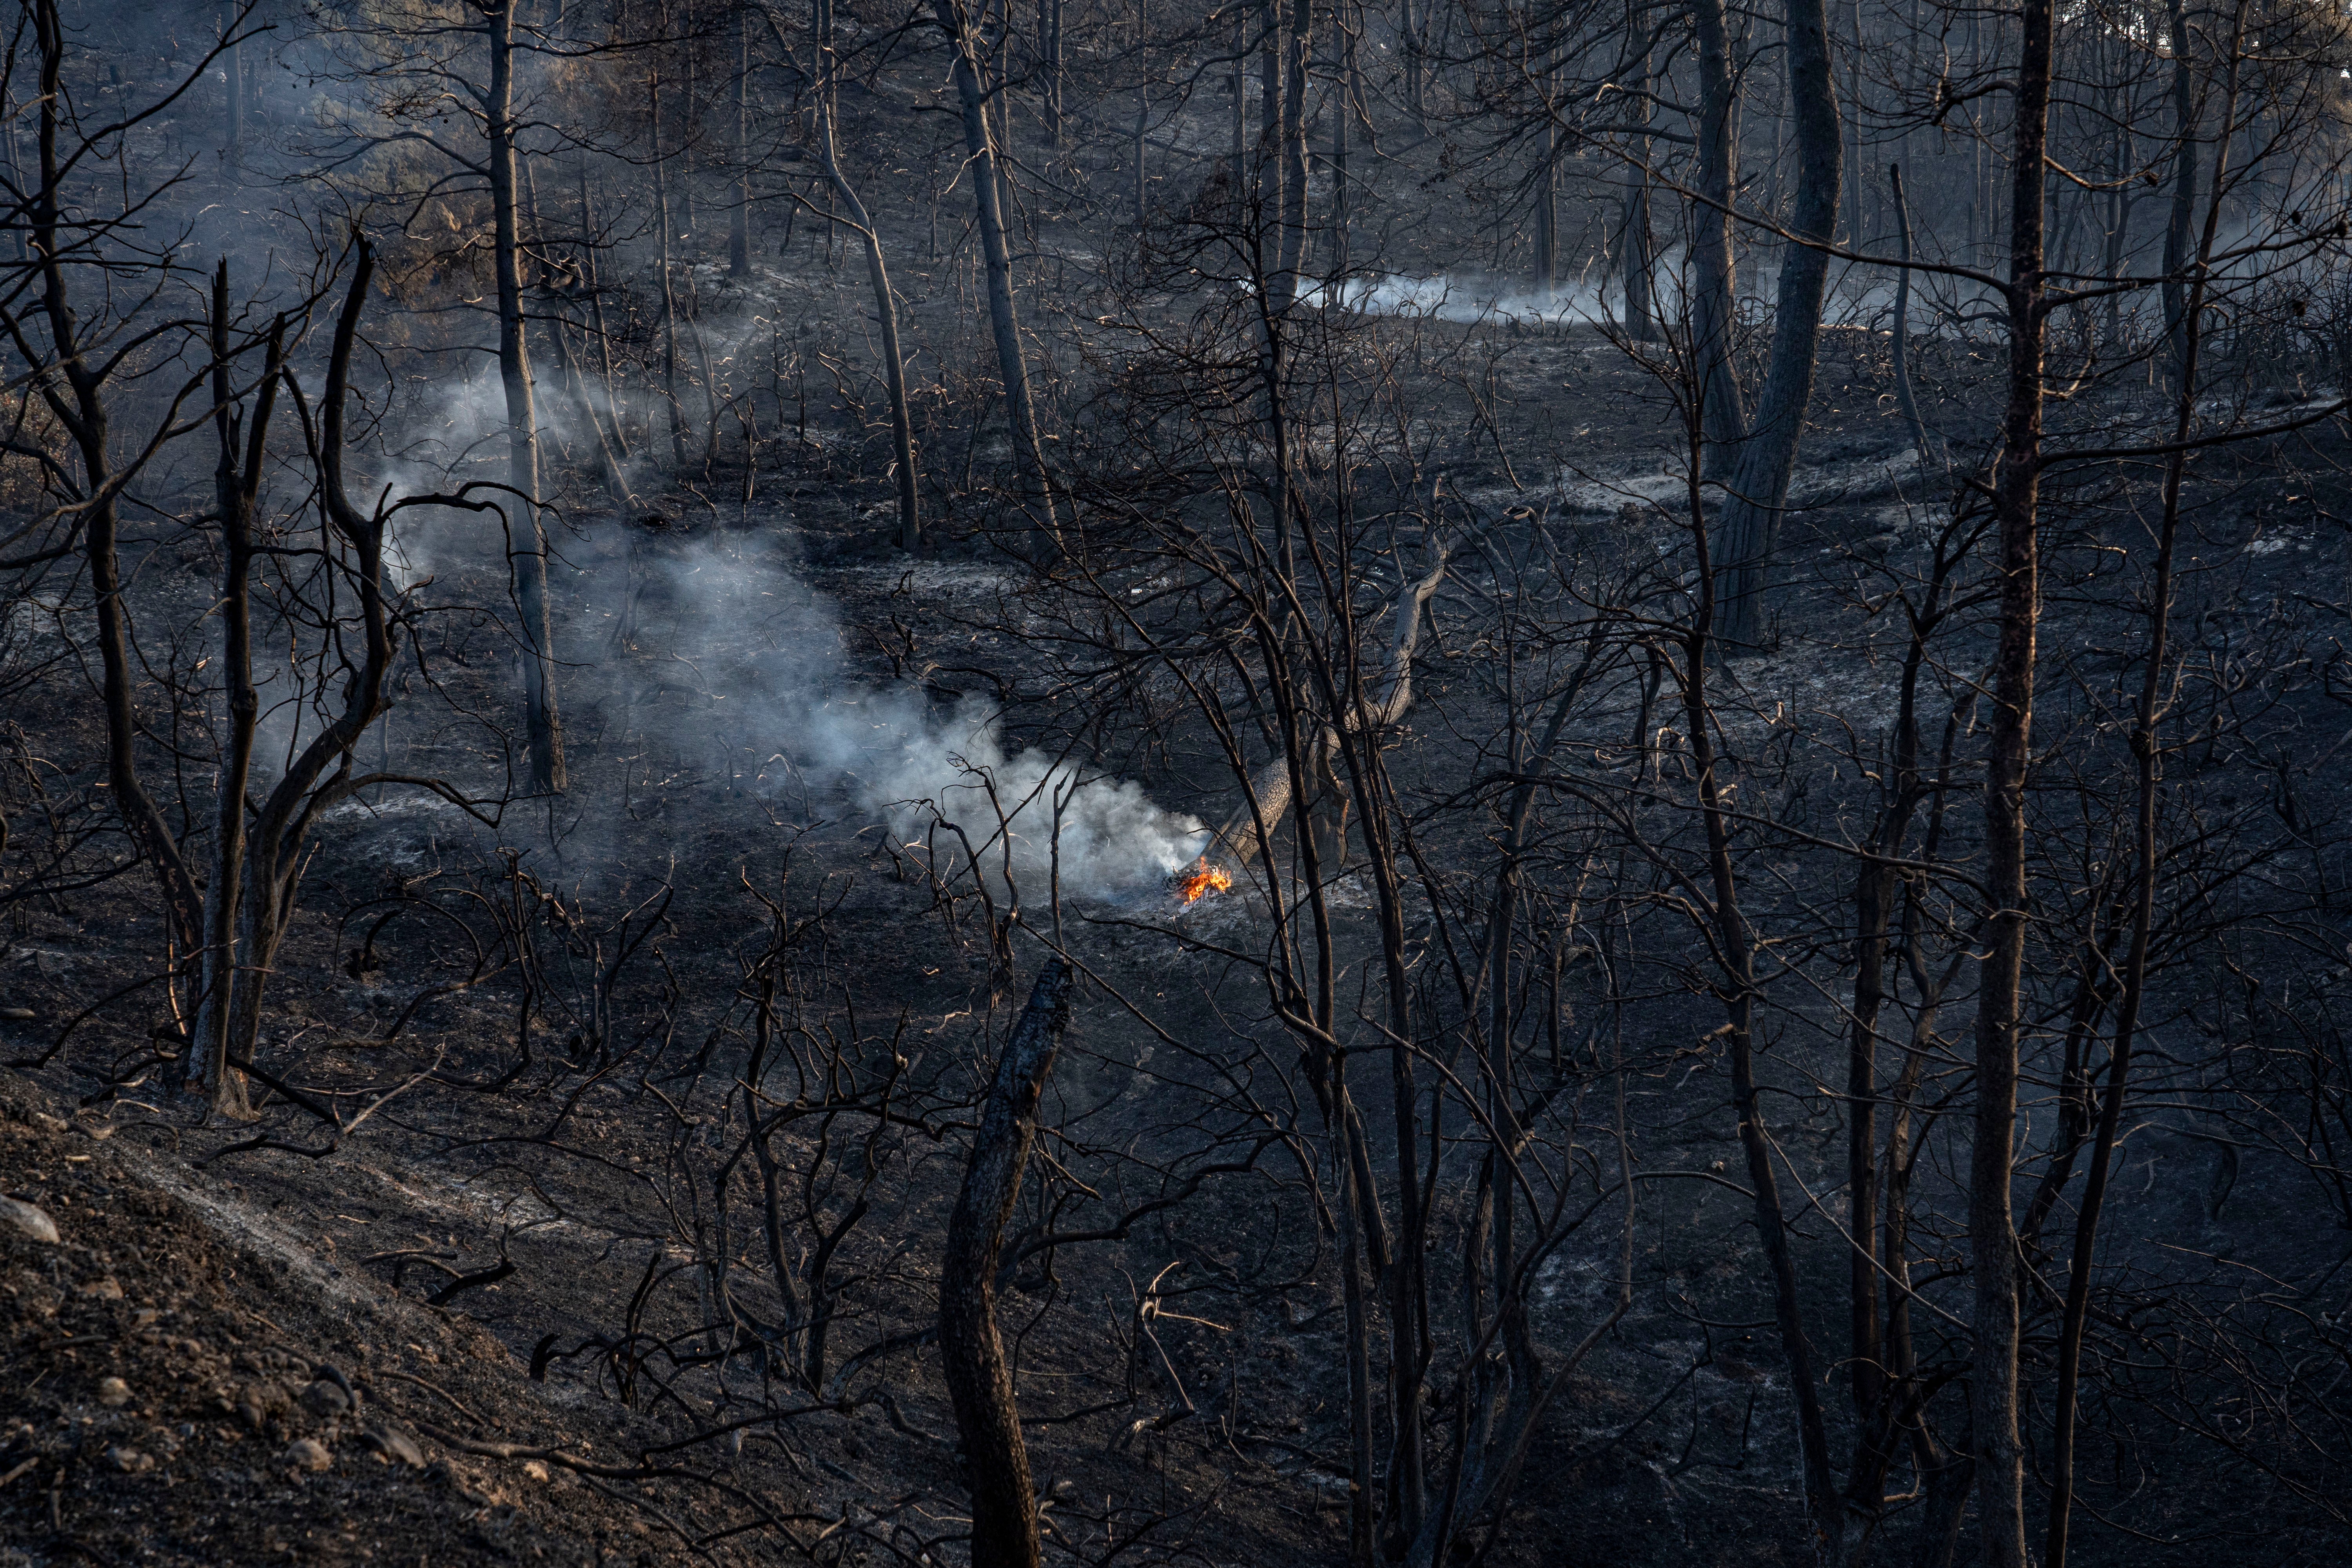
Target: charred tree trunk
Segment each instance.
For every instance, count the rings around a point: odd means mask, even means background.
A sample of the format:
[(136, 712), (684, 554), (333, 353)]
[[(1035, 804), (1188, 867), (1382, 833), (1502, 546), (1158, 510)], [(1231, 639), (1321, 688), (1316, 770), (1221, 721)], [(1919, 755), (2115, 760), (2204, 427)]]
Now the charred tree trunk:
[(1349, 228), (1351, 218), (1350, 161), (1350, 131), (1360, 100), (1357, 78), (1356, 37), (1362, 25), (1360, 10), (1349, 23), (1334, 20), (1338, 35), (1336, 102), (1333, 107), (1331, 227), (1332, 247), (1327, 272), (1335, 279), (1345, 276), (1350, 262)]
[[(1624, 296), (1623, 328), (1628, 337), (1637, 342), (1652, 342), (1658, 336), (1653, 296), (1654, 266), (1649, 163), (1652, 147), (1648, 136), (1635, 136), (1631, 142), (1633, 157), (1627, 165), (1622, 208), (1622, 275)], [(1649, 95), (1651, 76), (1650, 51), (1645, 38), (1629, 73), (1628, 113), (1636, 124), (1648, 124), (1655, 111)], [(1626, 24), (1629, 37), (1641, 37), (1648, 25), (1638, 12), (1629, 10)]]
[[(1149, 71), (1138, 85), (1131, 142), (1132, 222), (1139, 235), (1145, 228), (1147, 215), (1147, 171), (1146, 153), (1150, 102)], [(1139, 3), (1136, 20), (1136, 54), (1139, 63), (1144, 62), (1148, 21), (1143, 6)]]
[(816, 119), (824, 175), (844, 209), (840, 218), (859, 236), (864, 247), (874, 300), (892, 423), (894, 479), (898, 502), (900, 547), (911, 553), (920, 552), (924, 545), (904, 353), (900, 343), (898, 305), (877, 228), (856, 191), (841, 168), (836, 140), (835, 91), (837, 63), (832, 46), (830, 5), (821, 7), (820, 55), (822, 77)]
[(1844, 168), (1853, 176), (1843, 183), (1843, 244), (1852, 250), (1863, 247), (1863, 198), (1864, 183), (1860, 176), (1863, 169), (1861, 87), (1864, 31), (1861, 0), (1849, 0), (1850, 50), (1846, 99), (1843, 104), (1844, 130)]
[(506, 405), (512, 510), (507, 521), (509, 556), (522, 627), (531, 793), (559, 795), (566, 788), (563, 742), (548, 604), (547, 544), (540, 507), (538, 439), (523, 310), (513, 109), (514, 36), (518, 0), (502, 0), (486, 19), (491, 69), (485, 105), (488, 153), (488, 182), (494, 210), (494, 255), (499, 311), (499, 362)]
[(2001, 446), (1992, 481), (1999, 604), (1985, 799), (1985, 879), (1988, 899), (1975, 1034), (1976, 1096), (1969, 1183), (1969, 1248), (1975, 1278), (1970, 1388), (1979, 1514), (1986, 1568), (2026, 1568), (2019, 1352), (2021, 1268), (2014, 1226), (2013, 1194), (2023, 952), (2028, 934), (2025, 793), (2034, 696), (2039, 604), (2038, 509), (2042, 456), (2046, 283), (2043, 274), (2044, 174), (2053, 33), (2051, 0), (2023, 0), (2012, 149), (2008, 300), (2011, 342)]
[(390, 709), (386, 680), (394, 651), (394, 625), (383, 582), (383, 544), (389, 511), (408, 505), (437, 505), (482, 511), (491, 505), (466, 494), (415, 497), (365, 513), (351, 503), (342, 467), (351, 367), (373, 274), (373, 256), (363, 237), (354, 236), (354, 273), (333, 333), (311, 461), (320, 477), (319, 500), (340, 573), (355, 600), (356, 655), (342, 668), (340, 709), (289, 760), (283, 774), (251, 816), (244, 878), (238, 958), (246, 979), (236, 988), (231, 1049), (233, 1063), (250, 1064), (258, 1033), (263, 986), (289, 924), (307, 843), (320, 814), (372, 781), (354, 775), (352, 762), (362, 740)]
[(2195, 79), (2194, 35), (2188, 19), (2188, 0), (2166, 0), (2175, 144), (2163, 259), (2164, 273), (2160, 292), (2167, 342), (2165, 364), (2168, 376), (2177, 382), (2186, 359), (2186, 295), (2200, 182), (2197, 126), (2199, 109)]
[(1899, 266), (1891, 333), (1891, 369), (1898, 407), (1918, 453), (1923, 471), (1944, 466), (1940, 447), (1932, 444), (1920, 413), (1909, 364), (1908, 310), (1911, 286), (1912, 228), (1900, 163), (1889, 166), (1890, 195), (1898, 243)]
[(1063, 95), (1063, 0), (1039, 0), (1039, 105), (1045, 142), (1050, 147), (1059, 147), (1064, 114)]
[(1810, 402), (1828, 261), (1825, 250), (1835, 226), (1841, 180), (1842, 131), (1832, 72), (1823, 0), (1786, 0), (1787, 86), (1793, 115), (1797, 164), (1796, 191), (1780, 266), (1771, 353), (1764, 386), (1728, 487), (1713, 548), (1721, 610), (1720, 641), (1733, 648), (1756, 647), (1762, 639), (1782, 515)]
[(1725, 1026), (1737, 1125), (1751, 1190), (1754, 1221), (1771, 1275), (1777, 1327), (1797, 1408), (1803, 1489), (1816, 1560), (1831, 1565), (1844, 1562), (1844, 1506), (1831, 1468), (1826, 1422), (1813, 1352), (1804, 1325), (1800, 1283), (1773, 1159), (1773, 1142), (1763, 1122), (1755, 1063), (1756, 952), (1759, 944), (1741, 908), (1729, 811), (1712, 742), (1717, 728), (1706, 694), (1716, 598), (1707, 565), (1699, 481), (1693, 477), (1691, 531), (1700, 552), (1698, 605), (1683, 641), (1682, 693), (1698, 805), (1705, 827), (1714, 943), (1724, 972)]
[(1706, 468), (1710, 479), (1721, 479), (1734, 465), (1747, 432), (1747, 417), (1734, 364), (1734, 331), (1737, 319), (1736, 270), (1730, 209), (1734, 190), (1734, 89), (1723, 0), (1691, 0), (1697, 50), (1698, 86), (1696, 200), (1692, 206), (1690, 331), (1706, 446)]
[(205, 926), (199, 999), (191, 1030), (185, 1071), (190, 1086), (205, 1095), (210, 1113), (240, 1121), (251, 1118), (243, 1078), (231, 1059), (231, 1016), (239, 967), (237, 926), (246, 839), (247, 796), (260, 709), (252, 668), (251, 571), (257, 546), (253, 524), (266, 453), (267, 432), (282, 366), (283, 321), (272, 331), (264, 374), (255, 389), (249, 426), (235, 405), (229, 327), (228, 264), (225, 258), (215, 266), (211, 305), (212, 386), (217, 452), (214, 494), (223, 543), (224, 573), (220, 605), (222, 681), (226, 700), (225, 748), (219, 772), (211, 873), (205, 892)]
[(224, 47), (220, 60), (225, 80), (224, 162), (231, 172), (242, 167), (245, 99), (240, 43), (236, 39), (243, 8), (236, 0), (225, 0), (220, 8), (220, 26)]
[(1004, 1225), (1018, 1195), (1035, 1128), (1038, 1107), (1068, 1019), (1072, 971), (1057, 958), (1041, 972), (1018, 1022), (1007, 1037), (985, 1100), (962, 1186), (950, 1223), (940, 1293), (940, 1339), (943, 1366), (971, 1477), (972, 1523), (971, 1556), (973, 1568), (1035, 1568), (1041, 1560), (1034, 1493), (1009, 1365), (995, 1321), (995, 1288)]
[(1008, 235), (1002, 198), (1006, 183), (999, 166), (999, 150), (989, 119), (989, 97), (978, 37), (961, 0), (932, 0), (933, 13), (952, 50), (951, 76), (958, 95), (984, 266), (992, 338), (1006, 401), (1014, 461), (1039, 555), (1051, 554), (1059, 549), (1059, 526), (1039, 435), (1013, 290)]
[(1275, 156), (1278, 142), (1281, 114), (1283, 71), (1283, 21), (1279, 0), (1259, 0), (1260, 131), (1261, 158)]
[(1421, 34), (1413, 16), (1413, 0), (1397, 0), (1397, 53), (1404, 57), (1404, 112), (1413, 117), (1413, 124), (1420, 124), (1423, 112), (1423, 92), (1421, 89)]
[(2183, 303), (2171, 447), (2166, 458), (2154, 569), (2147, 596), (2148, 635), (2130, 746), (2135, 759), (2134, 891), (2130, 940), (2084, 1195), (2079, 1205), (2059, 1333), (2047, 1532), (2042, 1568), (2065, 1568), (2074, 1487), (2078, 1390), (2098, 1229), (2109, 1183), (2147, 980), (2161, 860), (2157, 826), (2161, 761), (2158, 731), (2167, 708), (2169, 616), (2185, 472), (2196, 416), (2196, 391), (2208, 289), (2218, 237), (2230, 149), (2236, 124), (2240, 69), (2249, 0), (2240, 0), (2229, 46), (2225, 92), (2211, 188)]
[(1283, 78), (1278, 133), (1280, 182), (1277, 261), (1274, 284), (1276, 298), (1286, 308), (1297, 295), (1308, 232), (1307, 189), (1307, 100), (1309, 84), (1308, 65), (1312, 45), (1313, 0), (1293, 0), (1283, 43)]
[(656, 262), (659, 274), (663, 338), (663, 391), (675, 473), (682, 478), (688, 465), (681, 402), (677, 388), (678, 366), (677, 306), (671, 263), (671, 213), (665, 155), (662, 150), (660, 76), (656, 70), (648, 74), (649, 120), (655, 214), (657, 234)]
[[(36, 278), (37, 328), (31, 328), (9, 307), (10, 329), (32, 366), (38, 396), (64, 432), (81, 469), (81, 496), (87, 502), (80, 542), (89, 573), (104, 718), (108, 786), (127, 835), (157, 876), (175, 948), (193, 952), (203, 941), (202, 899), (168, 824), (143, 784), (135, 755), (139, 733), (134, 674), (119, 551), (121, 480), (114, 468), (103, 355), (93, 353), (73, 304), (60, 231), (66, 221), (59, 137), (69, 124), (62, 84), (67, 36), (55, 0), (36, 0), (33, 19), (39, 82), (35, 180), (26, 216)], [(29, 339), (32, 331), (46, 331), (49, 351), (43, 356)]]
[(733, 95), (733, 188), (729, 238), (729, 272), (735, 279), (751, 277), (751, 210), (750, 81), (751, 69), (751, 12), (747, 5), (737, 10), (737, 58)]
[(1246, 96), (1246, 63), (1248, 49), (1247, 11), (1237, 7), (1233, 17), (1232, 57), (1228, 65), (1228, 89), (1230, 96), (1230, 175), (1236, 213), (1241, 213), (1247, 186)]
[(1557, 67), (1546, 69), (1544, 79), (1547, 120), (1542, 153), (1543, 163), (1538, 175), (1534, 206), (1535, 285), (1539, 297), (1548, 302), (1557, 291), (1561, 272), (1559, 251), (1559, 164), (1564, 145)]

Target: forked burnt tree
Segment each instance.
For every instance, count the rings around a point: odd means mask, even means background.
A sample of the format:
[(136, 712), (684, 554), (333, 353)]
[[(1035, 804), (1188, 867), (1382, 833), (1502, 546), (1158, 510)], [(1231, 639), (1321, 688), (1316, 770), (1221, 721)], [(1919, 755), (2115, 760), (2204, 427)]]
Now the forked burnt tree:
[[(321, 815), (371, 785), (404, 784), (456, 796), (437, 781), (387, 772), (362, 773), (356, 764), (362, 743), (392, 709), (389, 679), (405, 606), (386, 581), (385, 550), (394, 521), (411, 508), (443, 507), (488, 514), (499, 504), (500, 489), (379, 500), (365, 510), (352, 500), (343, 462), (351, 442), (352, 377), (374, 274), (374, 256), (363, 235), (352, 237), (350, 274), (315, 404), (287, 361), (289, 323), (281, 316), (263, 332), (237, 338), (231, 324), (227, 263), (215, 272), (210, 337), (217, 456), (215, 490), (225, 563), (221, 680), (226, 694), (211, 875), (205, 886), (202, 978), (183, 1077), (217, 1115), (238, 1121), (250, 1116), (245, 1077), (254, 1069), (266, 987), (297, 910), (297, 895)], [(255, 568), (268, 563), (274, 622), (306, 616), (330, 628), (320, 654), (274, 668), (269, 677), (299, 715), (294, 743), (264, 791), (249, 787), (259, 725), (254, 628)], [(293, 405), (310, 481), (319, 546), (296, 547), (297, 516), (265, 517), (258, 503), (272, 462), (271, 423), (281, 395)], [(264, 363), (249, 386), (236, 384), (237, 362), (258, 348)]]

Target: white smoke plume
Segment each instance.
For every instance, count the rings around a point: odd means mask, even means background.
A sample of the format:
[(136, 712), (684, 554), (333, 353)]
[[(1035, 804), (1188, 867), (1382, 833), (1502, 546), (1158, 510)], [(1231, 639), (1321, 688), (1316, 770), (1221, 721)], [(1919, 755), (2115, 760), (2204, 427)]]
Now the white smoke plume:
[(969, 877), (973, 862), (1000, 896), (1009, 881), (1025, 903), (1045, 901), (1056, 877), (1064, 895), (1107, 901), (1153, 892), (1202, 850), (1209, 835), (1197, 818), (1161, 808), (1138, 783), (1115, 777), (1087, 758), (1007, 745), (992, 704), (969, 696), (940, 713), (919, 689), (875, 686), (849, 662), (833, 601), (777, 559), (773, 534), (710, 536), (627, 565), (610, 557), (595, 574), (613, 585), (618, 607), (578, 619), (589, 636), (625, 616), (626, 659), (607, 661), (604, 705), (637, 736), (664, 739), (683, 758), (700, 755), (707, 778), (828, 815), (846, 809), (887, 831), (902, 855), (948, 878)]
[(857, 708), (829, 704), (804, 734), (818, 744), (843, 747), (834, 753), (865, 808), (882, 816), (904, 852), (919, 858), (940, 856), (942, 867), (971, 856), (994, 888), (1010, 882), (1024, 900), (1043, 898), (1056, 872), (1065, 893), (1107, 900), (1154, 889), (1201, 853), (1209, 835), (1197, 818), (1163, 810), (1135, 783), (1031, 749), (1006, 753), (996, 722), (984, 705), (966, 700), (943, 723), (905, 711), (880, 724), (830, 721)]

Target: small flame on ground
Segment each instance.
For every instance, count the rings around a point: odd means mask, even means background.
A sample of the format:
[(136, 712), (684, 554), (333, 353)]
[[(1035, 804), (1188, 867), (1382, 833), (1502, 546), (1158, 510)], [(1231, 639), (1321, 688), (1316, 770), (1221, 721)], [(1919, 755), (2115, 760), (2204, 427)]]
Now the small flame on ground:
[(1203, 855), (1192, 868), (1177, 875), (1173, 887), (1182, 904), (1191, 905), (1205, 895), (1228, 890), (1233, 885), (1233, 876), (1223, 868), (1211, 864)]

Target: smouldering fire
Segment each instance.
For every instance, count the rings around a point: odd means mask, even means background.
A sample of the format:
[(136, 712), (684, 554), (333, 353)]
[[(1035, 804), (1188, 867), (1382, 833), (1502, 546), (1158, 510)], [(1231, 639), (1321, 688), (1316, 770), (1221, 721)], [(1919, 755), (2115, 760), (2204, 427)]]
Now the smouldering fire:
[(1203, 856), (1190, 868), (1177, 874), (1173, 885), (1181, 903), (1189, 906), (1207, 894), (1225, 891), (1233, 886), (1233, 876), (1223, 868), (1213, 864)]

